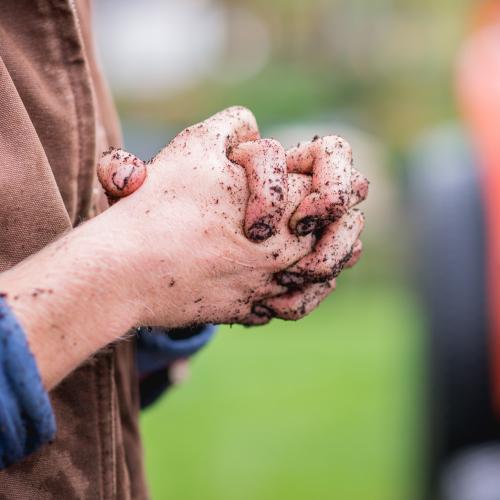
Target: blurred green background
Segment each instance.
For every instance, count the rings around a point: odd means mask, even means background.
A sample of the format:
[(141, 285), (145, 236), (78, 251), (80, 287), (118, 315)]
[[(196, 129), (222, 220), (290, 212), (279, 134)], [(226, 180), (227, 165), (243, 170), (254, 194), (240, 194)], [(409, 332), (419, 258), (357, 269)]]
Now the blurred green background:
[(418, 360), (420, 353), (420, 321), (410, 295), (403, 288), (393, 284), (359, 286), (341, 281), (339, 289), (320, 309), (300, 323), (277, 322), (257, 330), (223, 327), (215, 341), (194, 363), (191, 381), (175, 390), (144, 415), (142, 421), (148, 473), (154, 498), (240, 500), (311, 499), (349, 499), (378, 500), (419, 498), (421, 435), (419, 427), (421, 374)]
[(403, 154), (417, 135), (432, 125), (454, 119), (456, 114), (452, 84), (454, 56), (468, 25), (469, 2), (462, 0), (225, 0), (116, 1), (96, 3), (96, 20), (103, 59), (118, 103), (128, 148), (149, 157), (180, 129), (234, 103), (250, 107), (256, 115), (264, 135), (273, 135), (288, 145), (317, 133), (342, 133), (353, 143), (356, 166), (372, 179), (370, 200), (366, 204), (365, 256), (358, 266), (340, 277), (337, 290), (313, 315), (298, 323), (275, 322), (263, 328), (221, 327), (214, 342), (192, 362), (191, 380), (171, 392), (143, 415), (142, 425), (148, 475), (153, 499), (220, 500), (342, 499), (349, 500), (409, 500), (422, 498), (423, 464), (426, 442), (423, 421), (425, 371), (423, 360), (425, 322), (411, 284), (411, 256), (400, 187), (404, 174)]

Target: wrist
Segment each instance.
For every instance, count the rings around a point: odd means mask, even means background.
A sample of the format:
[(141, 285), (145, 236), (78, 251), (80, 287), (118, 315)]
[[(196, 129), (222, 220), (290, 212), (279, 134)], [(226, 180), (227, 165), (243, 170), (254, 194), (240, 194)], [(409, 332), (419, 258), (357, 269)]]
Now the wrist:
[(109, 343), (131, 328), (136, 326), (140, 320), (141, 302), (136, 278), (141, 274), (141, 270), (135, 257), (137, 252), (135, 243), (138, 238), (121, 220), (119, 225), (111, 211), (107, 210), (75, 230), (70, 250), (71, 258), (76, 266), (73, 286), (77, 289), (71, 294), (84, 293), (87, 301), (92, 301), (96, 307), (100, 310), (102, 315), (110, 317), (110, 328), (105, 332), (101, 332)]
[(99, 216), (69, 233), (40, 252), (0, 276), (0, 289), (24, 330), (31, 350), (35, 356), (45, 387), (49, 390), (76, 367), (104, 346), (117, 339), (136, 323), (138, 309), (131, 300), (120, 249), (115, 246), (118, 241), (106, 218)]
[(117, 237), (120, 241), (126, 236), (126, 242), (118, 245), (121, 258), (120, 264), (125, 266), (120, 279), (125, 280), (134, 309), (135, 326), (147, 326), (180, 327), (194, 322), (196, 318), (190, 307), (197, 289), (201, 284), (205, 259), (204, 246), (196, 237), (204, 233), (199, 221), (203, 218), (191, 205), (177, 199), (168, 200), (168, 210), (153, 203), (142, 204), (140, 199), (131, 197), (122, 200), (105, 213), (108, 219), (106, 226), (116, 227), (115, 222), (122, 227), (123, 234)]

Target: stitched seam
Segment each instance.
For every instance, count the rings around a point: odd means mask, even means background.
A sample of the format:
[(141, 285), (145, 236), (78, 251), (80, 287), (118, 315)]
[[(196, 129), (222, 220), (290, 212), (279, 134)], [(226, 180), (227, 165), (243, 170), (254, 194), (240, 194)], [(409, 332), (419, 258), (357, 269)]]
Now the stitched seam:
[(116, 432), (116, 410), (117, 410), (115, 402), (116, 394), (115, 396), (114, 375), (114, 350), (112, 355), (108, 356), (109, 364), (109, 377), (108, 381), (110, 390), (108, 399), (110, 420), (111, 442), (112, 443), (111, 450), (112, 480), (112, 495), (115, 499), (117, 495), (117, 464), (116, 455), (117, 447), (116, 443), (117, 439)]
[[(79, 57), (75, 57), (75, 62), (79, 62), (79, 65), (73, 64), (70, 67), (70, 77), (72, 81), (72, 87), (76, 96), (76, 89), (79, 89), (80, 97), (75, 100), (75, 104), (78, 130), (78, 141), (79, 163), (77, 192), (78, 198), (77, 213), (86, 215), (91, 204), (91, 195), (86, 201), (87, 207), (83, 211), (82, 186), (92, 187), (93, 173), (93, 159), (95, 159), (95, 106), (89, 68), (85, 55), (82, 33), (80, 28), (78, 16), (74, 2), (68, 2), (69, 7), (79, 45)], [(91, 146), (91, 156), (85, 157), (85, 146)], [(85, 117), (91, 115), (93, 119), (90, 121), (85, 120)], [(86, 110), (86, 102), (90, 109)], [(80, 72), (80, 64), (83, 68)]]
[(101, 478), (103, 490), (103, 499), (110, 499), (112, 498), (109, 493), (109, 487), (110, 483), (107, 479), (109, 448), (109, 415), (107, 413), (109, 409), (106, 403), (106, 400), (109, 395), (106, 390), (106, 387), (108, 383), (108, 376), (107, 358), (103, 357), (98, 362), (98, 376), (97, 380), (98, 392), (98, 422), (100, 439), (102, 443), (101, 464)]
[[(76, 136), (78, 156), (77, 160), (78, 166), (77, 186), (75, 204), (72, 208), (75, 214), (78, 213), (80, 202), (80, 183), (85, 162), (83, 151), (82, 137), (85, 132), (85, 124), (80, 112), (85, 110), (83, 105), (79, 106), (79, 96), (83, 104), (85, 96), (83, 78), (87, 81), (90, 77), (85, 70), (85, 66), (76, 66), (74, 62), (78, 62), (68, 44), (68, 39), (62, 27), (68, 20), (68, 11), (73, 17), (73, 26), (75, 21), (74, 14), (66, 0), (63, 0), (64, 5), (53, 0), (49, 0), (45, 3), (53, 15), (48, 15), (54, 39), (59, 50), (60, 68), (66, 77), (73, 110), (72, 120), (75, 124), (77, 132)], [(98, 428), (98, 444), (100, 468), (100, 497), (104, 500), (108, 498), (106, 490), (106, 433), (101, 434)], [(96, 401), (98, 424), (100, 428), (103, 412), (102, 404), (103, 396), (102, 378), (99, 367), (103, 365), (98, 364), (96, 371), (92, 370), (97, 394)], [(81, 49), (82, 43), (77, 32), (78, 45)], [(91, 92), (89, 102), (93, 108)], [(66, 12), (63, 11), (66, 6)]]
[[(71, 22), (74, 29), (74, 38), (69, 39), (62, 26), (58, 25), (59, 33), (57, 39), (60, 49), (64, 56), (63, 63), (69, 82), (69, 88), (71, 89), (72, 101), (77, 132), (76, 136), (78, 156), (77, 160), (78, 164), (75, 215), (86, 214), (90, 205), (90, 196), (82, 197), (82, 186), (92, 186), (93, 176), (93, 165), (95, 157), (95, 107), (90, 76), (83, 47), (83, 41), (77, 24), (76, 13), (67, 0), (52, 0), (53, 10), (67, 22)], [(86, 116), (93, 117), (86, 121)], [(88, 152), (88, 157), (84, 154)]]
[(100, 378), (100, 371), (98, 365), (91, 371), (93, 378), (93, 386), (97, 389), (93, 392), (95, 408), (97, 408), (97, 425), (98, 427), (96, 435), (97, 435), (97, 442), (99, 465), (99, 473), (100, 477), (99, 486), (99, 498), (104, 500), (104, 481), (105, 479), (104, 474), (103, 447), (102, 438), (100, 430), (100, 419), (101, 409), (100, 407), (101, 391), (99, 380)]
[[(62, 41), (63, 36), (58, 21), (60, 17), (60, 13), (61, 9), (57, 6), (53, 0), (49, 0), (45, 3), (52, 14), (48, 14), (47, 18), (50, 23), (53, 35), (52, 38), (55, 42), (58, 48), (59, 64), (59, 68), (65, 76), (67, 84), (64, 86), (71, 91), (67, 94), (71, 99), (71, 118), (77, 129), (76, 139), (78, 146), (77, 150), (80, 157), (80, 129), (78, 121), (78, 117), (75, 92), (74, 91), (74, 83), (72, 80), (67, 62), (68, 56), (66, 52), (65, 45)], [(76, 193), (69, 211), (71, 216), (73, 216), (77, 209), (78, 203), (78, 193)], [(78, 165), (80, 168), (80, 159), (78, 157)], [(62, 21), (66, 21), (63, 16)]]

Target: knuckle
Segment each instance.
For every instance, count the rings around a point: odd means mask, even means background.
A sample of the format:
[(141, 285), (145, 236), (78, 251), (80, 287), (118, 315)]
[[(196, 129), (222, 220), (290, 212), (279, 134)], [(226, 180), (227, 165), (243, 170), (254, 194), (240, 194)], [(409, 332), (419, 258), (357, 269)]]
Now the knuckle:
[(187, 127), (187, 128), (178, 133), (172, 140), (170, 144), (174, 146), (182, 143), (187, 141), (191, 136), (192, 132), (192, 127)]
[(223, 112), (225, 112), (231, 115), (244, 121), (256, 121), (254, 114), (247, 108), (243, 106), (239, 105), (235, 105), (228, 108)]
[(209, 128), (206, 122), (201, 122), (196, 125), (192, 127), (191, 128), (191, 134), (196, 137), (200, 137), (208, 134), (209, 132)]
[(331, 154), (335, 151), (342, 150), (347, 156), (352, 156), (352, 148), (350, 144), (347, 140), (340, 136), (336, 135), (330, 135), (324, 137), (319, 141), (323, 149), (327, 154)]
[(326, 190), (322, 192), (325, 203), (326, 212), (328, 216), (333, 216), (335, 219), (344, 215), (347, 211), (349, 207), (350, 196), (348, 192), (344, 190), (340, 190), (334, 193), (332, 190)]
[(270, 252), (268, 259), (270, 262), (270, 267), (271, 273), (275, 274), (277, 278), (278, 284), (283, 282), (288, 283), (288, 280), (293, 280), (293, 274), (286, 271), (285, 270), (290, 264), (289, 260), (285, 254), (279, 249), (275, 249)]
[(200, 123), (190, 126), (186, 128), (177, 135), (174, 140), (177, 142), (183, 141), (187, 141), (189, 139), (193, 137), (200, 137), (206, 135), (208, 132), (208, 125), (204, 122), (200, 122)]
[(345, 151), (347, 155), (352, 155), (352, 148), (350, 144), (347, 140), (340, 136), (335, 136), (335, 145), (336, 149), (341, 149)]
[(348, 229), (363, 229), (365, 222), (365, 217), (363, 212), (358, 209), (354, 208), (347, 212), (343, 220), (345, 224)]
[(338, 220), (346, 215), (349, 207), (349, 197), (342, 192), (333, 193), (321, 191), (318, 201), (312, 212), (307, 212), (314, 215), (314, 219), (317, 219), (316, 229), (320, 229)]
[(256, 142), (263, 148), (264, 152), (268, 152), (285, 157), (285, 151), (283, 147), (277, 140), (269, 138), (264, 138)]

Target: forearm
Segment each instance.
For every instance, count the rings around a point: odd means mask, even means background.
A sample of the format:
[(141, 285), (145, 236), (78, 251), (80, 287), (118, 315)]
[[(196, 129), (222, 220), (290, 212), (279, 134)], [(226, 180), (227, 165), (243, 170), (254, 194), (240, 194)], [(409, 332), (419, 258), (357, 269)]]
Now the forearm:
[(70, 372), (95, 352), (117, 338), (138, 322), (139, 305), (133, 295), (127, 273), (132, 271), (130, 263), (125, 264), (127, 249), (123, 247), (123, 238), (118, 239), (122, 243), (120, 248), (114, 248), (113, 226), (104, 214), (69, 233), (59, 240), (7, 272), (0, 275), (0, 289), (24, 329), (31, 349), (36, 359), (44, 385), (48, 391)]

